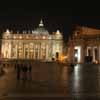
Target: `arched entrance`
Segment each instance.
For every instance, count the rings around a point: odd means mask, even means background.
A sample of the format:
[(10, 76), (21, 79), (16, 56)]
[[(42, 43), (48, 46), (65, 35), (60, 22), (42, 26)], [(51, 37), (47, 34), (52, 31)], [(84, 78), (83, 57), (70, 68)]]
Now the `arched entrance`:
[(59, 52), (56, 52), (56, 60), (59, 60)]
[(80, 63), (81, 61), (81, 47), (79, 46), (75, 46), (74, 51), (74, 62), (76, 63)]

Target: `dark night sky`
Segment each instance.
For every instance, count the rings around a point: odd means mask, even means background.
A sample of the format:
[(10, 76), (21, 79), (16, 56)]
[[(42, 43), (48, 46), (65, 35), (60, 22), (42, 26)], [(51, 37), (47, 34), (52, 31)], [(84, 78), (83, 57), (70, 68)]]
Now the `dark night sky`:
[(50, 6), (48, 7), (43, 7), (43, 6), (41, 7), (36, 5), (41, 5), (41, 3), (38, 4), (38, 1), (37, 3), (29, 6), (13, 6), (15, 5), (11, 6), (8, 6), (4, 9), (0, 7), (0, 31), (4, 31), (7, 28), (14, 30), (22, 30), (27, 29), (27, 30), (36, 28), (38, 25), (41, 18), (43, 19), (45, 26), (50, 32), (55, 31), (58, 29), (60, 29), (60, 31), (64, 33), (64, 36), (66, 40), (68, 36), (68, 35), (73, 32), (72, 31), (73, 25), (79, 24), (82, 25), (89, 26), (93, 27), (100, 28), (100, 16), (80, 16), (72, 15), (76, 12), (72, 10), (74, 9), (63, 7), (53, 7), (55, 6), (51, 7)]

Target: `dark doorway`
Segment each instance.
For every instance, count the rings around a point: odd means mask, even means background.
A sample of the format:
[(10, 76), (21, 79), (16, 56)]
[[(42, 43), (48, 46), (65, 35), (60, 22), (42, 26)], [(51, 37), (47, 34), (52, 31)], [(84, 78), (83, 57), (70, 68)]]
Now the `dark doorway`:
[(91, 56), (92, 54), (92, 53), (91, 49), (88, 49), (88, 56)]
[(56, 52), (56, 58), (58, 61), (59, 56), (59, 52)]
[(98, 52), (97, 48), (94, 49), (95, 55), (95, 60), (98, 60)]
[(85, 56), (85, 63), (92, 63), (93, 57), (91, 56)]

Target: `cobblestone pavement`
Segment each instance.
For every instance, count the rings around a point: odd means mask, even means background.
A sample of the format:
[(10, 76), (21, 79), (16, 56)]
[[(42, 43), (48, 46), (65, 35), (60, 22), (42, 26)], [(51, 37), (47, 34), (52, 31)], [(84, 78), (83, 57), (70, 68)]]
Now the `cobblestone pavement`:
[(36, 63), (38, 64), (33, 64), (32, 69), (32, 79), (30, 79), (29, 74), (28, 72), (26, 80), (23, 80), (22, 75), (23, 74), (21, 71), (21, 79), (19, 80), (16, 79), (16, 72), (15, 68), (11, 66), (7, 68), (5, 68), (5, 73), (4, 75), (0, 77), (0, 100), (34, 100), (32, 99), (39, 100), (49, 100), (53, 99), (58, 100), (58, 98), (62, 100), (68, 99), (69, 100), (87, 100), (88, 98), (92, 100), (100, 100), (100, 65), (91, 65), (87, 64), (81, 65), (76, 65), (73, 69), (73, 70), (67, 66), (60, 65), (56, 63)]

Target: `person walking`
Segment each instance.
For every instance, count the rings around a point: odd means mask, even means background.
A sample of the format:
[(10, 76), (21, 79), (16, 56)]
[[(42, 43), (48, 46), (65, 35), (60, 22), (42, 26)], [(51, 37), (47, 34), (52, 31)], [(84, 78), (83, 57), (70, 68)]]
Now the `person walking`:
[(32, 78), (32, 67), (30, 63), (28, 66), (29, 76), (30, 81)]
[(27, 65), (24, 64), (22, 68), (23, 75), (23, 79), (26, 80), (27, 78), (27, 72), (28, 68), (27, 70)]
[(17, 80), (21, 79), (20, 78), (20, 73), (21, 69), (19, 64), (16, 65), (17, 75)]

